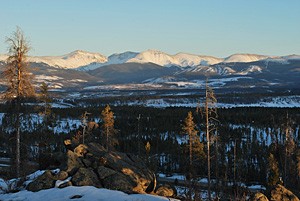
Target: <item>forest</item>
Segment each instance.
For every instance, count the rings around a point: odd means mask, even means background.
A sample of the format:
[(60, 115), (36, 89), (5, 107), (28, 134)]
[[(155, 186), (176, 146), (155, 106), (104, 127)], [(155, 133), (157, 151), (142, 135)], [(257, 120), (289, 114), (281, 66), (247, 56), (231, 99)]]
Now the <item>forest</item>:
[[(142, 158), (150, 169), (157, 174), (174, 175), (184, 175), (189, 182), (186, 186), (190, 192), (195, 188), (194, 197), (198, 190), (196, 185), (192, 185), (193, 181), (203, 178), (208, 178), (208, 199), (211, 200), (210, 191), (211, 183), (215, 183), (213, 191), (217, 194), (241, 194), (245, 193), (244, 185), (259, 184), (270, 188), (279, 183), (292, 190), (295, 194), (299, 195), (300, 179), (300, 156), (299, 137), (300, 108), (292, 108), (233, 107), (229, 108), (216, 107), (218, 96), (206, 81), (206, 89), (198, 97), (203, 103), (196, 107), (167, 107), (161, 108), (110, 104), (109, 97), (83, 100), (72, 100), (72, 107), (53, 107), (52, 101), (59, 102), (55, 97), (55, 92), (49, 93), (49, 84), (43, 83), (36, 88), (31, 82), (33, 76), (28, 69), (28, 64), (25, 59), (29, 49), (21, 31), (17, 29), (12, 38), (8, 38), (7, 42), (11, 45), (6, 67), (2, 74), (6, 81), (7, 87), (0, 105), (0, 157), (1, 161), (0, 172), (1, 176), (5, 179), (24, 176), (39, 169), (51, 169), (59, 167), (56, 158), (67, 151), (66, 141), (70, 140), (78, 144), (82, 143), (95, 142), (99, 143), (108, 150), (115, 150)], [(250, 99), (261, 96), (251, 94)], [(227, 93), (227, 98), (234, 99), (234, 93), (231, 98)], [(229, 185), (233, 192), (228, 192)], [(148, 97), (137, 97), (143, 99)]]
[[(218, 124), (211, 143), (211, 175), (213, 179), (217, 179), (223, 182), (233, 182), (249, 184), (254, 183), (259, 183), (266, 186), (271, 186), (282, 178), (285, 185), (291, 189), (297, 189), (299, 185), (300, 162), (299, 133), (300, 112), (298, 108), (218, 108)], [(202, 178), (207, 177), (207, 153), (205, 129), (205, 122), (202, 115), (197, 112), (197, 108), (160, 108), (117, 106), (112, 108), (114, 120), (114, 127), (117, 131), (114, 136), (117, 142), (114, 146), (116, 150), (127, 153), (133, 153), (145, 159), (153, 171), (169, 175), (176, 174), (182, 174), (187, 176), (190, 171), (187, 134), (183, 132), (184, 121), (187, 115), (191, 111), (196, 125), (198, 144), (193, 149), (193, 177)], [(24, 107), (21, 130), (21, 154), (22, 164), (38, 168), (48, 168), (54, 165), (50, 156), (56, 153), (65, 151), (64, 140), (75, 136), (84, 129), (82, 118), (84, 113), (88, 111), (87, 122), (94, 122), (99, 125), (86, 133), (86, 142), (93, 141), (101, 143), (105, 142), (102, 130), (101, 112), (106, 107), (70, 108), (51, 108), (51, 120), (45, 120), (39, 115), (41, 108), (28, 105)], [(1, 157), (14, 158), (15, 141), (11, 123), (12, 116), (7, 105), (1, 105), (2, 120), (0, 137), (1, 149)], [(14, 173), (4, 172), (8, 177)], [(147, 143), (151, 147), (146, 148)], [(7, 171), (3, 167), (1, 171)], [(26, 171), (22, 174), (30, 173)]]

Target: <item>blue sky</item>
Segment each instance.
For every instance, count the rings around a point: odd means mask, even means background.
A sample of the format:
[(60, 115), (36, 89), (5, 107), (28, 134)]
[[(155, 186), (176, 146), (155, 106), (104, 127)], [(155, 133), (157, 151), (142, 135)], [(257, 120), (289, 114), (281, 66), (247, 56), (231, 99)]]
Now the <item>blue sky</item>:
[(143, 51), (149, 49), (156, 49), (172, 54), (183, 52), (221, 57), (225, 57), (235, 53), (253, 53), (269, 55), (279, 55), (300, 54), (300, 0), (209, 0), (205, 1), (199, 0), (47, 0), (0, 0), (0, 54), (7, 53), (6, 37), (11, 35), (18, 25), (30, 41), (33, 50), (29, 54), (34, 55), (62, 55), (78, 49), (94, 52), (98, 52), (108, 56), (113, 53), (118, 53), (128, 51)]

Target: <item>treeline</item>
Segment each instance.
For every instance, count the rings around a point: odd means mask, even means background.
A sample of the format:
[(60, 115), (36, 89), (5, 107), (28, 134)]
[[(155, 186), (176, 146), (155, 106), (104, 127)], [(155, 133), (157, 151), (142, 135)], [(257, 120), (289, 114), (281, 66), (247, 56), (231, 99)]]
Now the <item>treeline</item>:
[[(212, 160), (211, 171), (212, 177), (223, 181), (255, 182), (259, 182), (266, 185), (270, 182), (270, 172), (275, 170), (274, 165), (278, 164), (275, 181), (282, 177), (287, 186), (294, 187), (299, 185), (297, 163), (298, 165), (299, 135), (300, 109), (296, 108), (235, 108), (225, 109), (219, 108), (218, 113), (219, 124), (216, 133), (216, 137), (211, 146), (211, 156)], [(203, 147), (202, 151), (196, 152), (194, 165), (195, 174), (199, 177), (206, 177), (207, 172), (204, 122), (201, 114), (196, 113), (196, 108), (151, 108), (147, 107), (114, 106), (110, 107), (114, 114), (114, 127), (117, 131), (115, 149), (127, 153), (133, 153), (143, 158), (154, 171), (170, 174), (177, 173), (184, 174), (188, 172), (189, 155), (187, 147), (187, 141), (182, 130), (183, 122), (189, 111), (192, 111), (198, 132), (197, 134)], [(98, 141), (103, 144), (102, 126), (103, 122), (100, 117), (104, 107), (89, 107), (85, 108), (53, 108), (52, 111), (55, 115), (46, 130), (43, 124), (43, 120), (36, 121), (37, 118), (23, 118), (24, 124), (33, 129), (23, 129), (21, 135), (22, 147), (22, 157), (38, 161), (36, 154), (39, 148), (44, 145), (44, 152), (50, 152), (65, 151), (63, 140), (74, 136), (83, 129), (81, 123), (72, 125), (64, 122), (66, 129), (54, 134), (53, 130), (58, 124), (71, 119), (81, 122), (82, 115), (86, 112), (90, 113), (87, 120), (94, 121), (100, 125), (87, 134), (86, 141)], [(13, 136), (9, 129), (9, 119), (2, 118), (0, 141), (2, 149), (9, 148), (1, 152), (10, 153), (12, 158), (14, 145)], [(30, 111), (32, 117), (34, 106), (26, 106), (24, 110)], [(7, 112), (7, 107), (0, 107), (3, 113)], [(270, 161), (270, 155), (272, 154), (275, 162)], [(148, 148), (145, 147), (148, 142)]]

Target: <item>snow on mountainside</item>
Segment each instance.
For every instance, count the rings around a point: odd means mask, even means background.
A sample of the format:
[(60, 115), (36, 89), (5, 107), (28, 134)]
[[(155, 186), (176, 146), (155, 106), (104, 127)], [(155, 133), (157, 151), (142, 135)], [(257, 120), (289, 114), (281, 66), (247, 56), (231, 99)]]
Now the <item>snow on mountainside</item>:
[(5, 61), (7, 59), (7, 55), (1, 55), (0, 53), (0, 61)]
[(128, 51), (123, 53), (118, 53), (112, 54), (112, 55), (108, 57), (107, 62), (103, 63), (96, 63), (96, 62), (89, 64), (88, 65), (77, 68), (77, 70), (82, 71), (87, 71), (96, 69), (100, 67), (109, 65), (118, 64), (123, 64), (127, 62), (131, 59), (135, 57), (135, 56), (139, 54), (140, 53), (137, 53)]
[(236, 74), (242, 75), (246, 75), (257, 72), (261, 72), (262, 70), (262, 68), (258, 66), (251, 65), (250, 67)]
[[(143, 64), (146, 63), (154, 63), (154, 64), (166, 67), (174, 66), (181, 67), (186, 67), (209, 66), (217, 64), (232, 63), (246, 63), (258, 61), (265, 61), (266, 63), (271, 62), (275, 62), (285, 64), (292, 60), (300, 60), (300, 55), (276, 56), (278, 57), (253, 54), (234, 54), (228, 57), (224, 58), (219, 58), (211, 56), (206, 56), (184, 53), (180, 53), (173, 55), (168, 54), (164, 52), (156, 50), (147, 50), (139, 53), (127, 51), (128, 52), (112, 54), (111, 56), (107, 57), (99, 53), (93, 53), (80, 50), (75, 51), (70, 53), (62, 56), (36, 56), (28, 57), (28, 62), (39, 63), (44, 63), (50, 66), (58, 68), (74, 69), (82, 71), (86, 71), (93, 70), (100, 67), (114, 64), (137, 63)], [(5, 61), (8, 55), (0, 55), (0, 61)], [(229, 68), (228, 74), (232, 73)]]
[(32, 62), (41, 63), (45, 63), (49, 65), (50, 66), (62, 68), (72, 68), (72, 69), (87, 65), (93, 63), (103, 63), (107, 62), (107, 58), (104, 56), (98, 53), (92, 53), (80, 50), (76, 50), (76, 51), (70, 53), (62, 56), (44, 56), (40, 57), (36, 56), (32, 57), (28, 57), (28, 61)]
[(127, 51), (127, 52), (117, 54), (117, 53), (112, 55), (108, 57), (108, 60), (107, 64), (120, 64), (128, 62), (129, 60), (137, 56), (139, 53)]
[(225, 58), (223, 62), (225, 63), (240, 62), (246, 63), (251, 62), (262, 60), (269, 58), (269, 56), (260, 55), (252, 54), (235, 54), (230, 56), (226, 58)]
[(210, 65), (218, 63), (222, 61), (223, 60), (218, 58), (207, 56), (200, 56), (191, 54), (183, 53), (179, 53), (175, 55), (170, 55), (166, 53), (156, 50), (149, 50), (142, 52), (135, 57), (129, 60), (128, 62), (141, 63), (154, 63), (158, 65), (170, 67), (168, 66), (181, 66), (179, 67), (196, 66), (201, 64), (204, 65)]

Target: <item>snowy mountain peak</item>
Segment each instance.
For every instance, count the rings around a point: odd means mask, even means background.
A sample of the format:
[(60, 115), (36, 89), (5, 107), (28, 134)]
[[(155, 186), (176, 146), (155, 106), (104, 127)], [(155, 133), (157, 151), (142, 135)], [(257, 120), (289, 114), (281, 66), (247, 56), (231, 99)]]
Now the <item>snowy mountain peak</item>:
[(170, 55), (161, 51), (157, 50), (149, 50), (142, 52), (128, 62), (147, 63), (154, 63), (158, 65), (170, 67), (168, 66), (178, 66), (182, 67), (202, 65), (209, 65), (218, 63), (223, 61), (224, 60), (218, 58), (207, 56), (201, 56), (192, 54), (184, 53), (179, 53), (174, 55)]
[(62, 56), (57, 56), (53, 57), (49, 56), (41, 57), (29, 57), (29, 61), (39, 63), (45, 63), (51, 66), (62, 68), (77, 68), (79, 67), (88, 65), (92, 63), (103, 63), (107, 61), (106, 57), (98, 53), (93, 53), (80, 50), (77, 50)]
[(64, 56), (63, 55), (63, 59), (90, 59), (95, 61), (93, 62), (98, 62), (102, 63), (107, 61), (107, 58), (104, 56), (98, 53), (93, 53), (81, 50), (78, 50), (74, 51)]
[(127, 52), (121, 53), (112, 54), (112, 55), (108, 57), (108, 63), (111, 64), (118, 64), (125, 63), (129, 60), (137, 56), (139, 53), (128, 51)]
[[(113, 64), (134, 63), (153, 63), (161, 66), (168, 67), (174, 66), (183, 67), (208, 66), (221, 63), (233, 63), (237, 62), (246, 63), (264, 60), (266, 62), (273, 62), (288, 63), (289, 60), (300, 60), (300, 55), (276, 56), (278, 57), (254, 54), (234, 54), (228, 57), (224, 58), (216, 58), (218, 57), (200, 55), (185, 53), (178, 53), (174, 55), (168, 54), (159, 50), (150, 49), (139, 53), (128, 51), (123, 53), (119, 53), (113, 54), (107, 57), (99, 53), (94, 53), (81, 50), (76, 50), (68, 54), (60, 56), (38, 56), (28, 57), (29, 62), (41, 63), (45, 63), (52, 67), (65, 68), (69, 68), (86, 71), (95, 69), (104, 66)], [(8, 55), (0, 55), (0, 61), (5, 61)]]
[(257, 61), (269, 58), (269, 56), (253, 54), (234, 54), (230, 56), (226, 58), (225, 58), (223, 62), (225, 63), (238, 62), (243, 62), (245, 63)]

